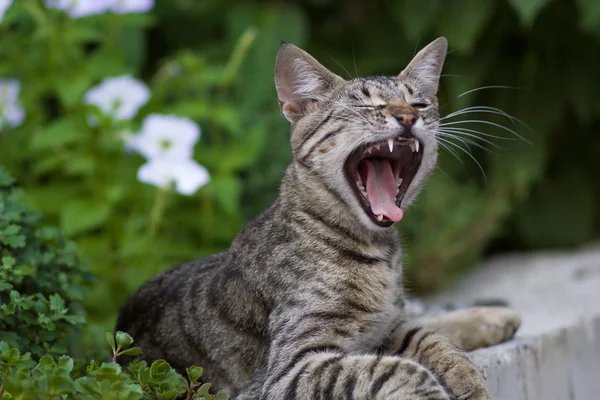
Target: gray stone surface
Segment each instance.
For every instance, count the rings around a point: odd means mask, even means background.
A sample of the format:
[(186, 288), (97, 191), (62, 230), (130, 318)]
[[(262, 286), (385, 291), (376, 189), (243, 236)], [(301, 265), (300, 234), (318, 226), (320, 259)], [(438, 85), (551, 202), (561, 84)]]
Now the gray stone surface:
[(481, 369), (486, 378), (493, 400), (600, 400), (600, 248), (570, 253), (548, 253), (506, 256), (489, 261), (452, 289), (429, 300), (438, 304), (447, 301), (475, 300), (485, 298), (503, 298), (508, 300), (513, 308), (521, 315), (522, 325), (514, 340), (503, 344), (470, 353), (470, 357)]

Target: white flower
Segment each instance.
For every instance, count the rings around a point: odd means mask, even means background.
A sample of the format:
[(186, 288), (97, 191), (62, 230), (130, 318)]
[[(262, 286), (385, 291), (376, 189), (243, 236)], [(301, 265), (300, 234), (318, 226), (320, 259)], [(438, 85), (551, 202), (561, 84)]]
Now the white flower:
[(105, 13), (108, 11), (110, 3), (105, 0), (46, 0), (45, 4), (47, 8), (51, 8), (63, 10), (73, 18), (78, 18)]
[(19, 102), (20, 86), (20, 82), (13, 79), (0, 79), (0, 129), (2, 129), (3, 124), (6, 122), (8, 126), (15, 127), (21, 124), (24, 120), (25, 114)]
[(92, 88), (85, 94), (84, 101), (88, 104), (94, 105), (101, 109), (103, 113), (110, 115), (117, 120), (128, 120), (134, 118), (139, 109), (149, 101), (150, 97), (150, 90), (144, 83), (128, 75), (123, 76), (107, 78), (98, 85)]
[(190, 159), (176, 160), (158, 157), (151, 160), (139, 168), (137, 178), (140, 182), (148, 183), (163, 188), (169, 185), (173, 184), (177, 192), (188, 196), (194, 194), (198, 189), (206, 184), (210, 181), (210, 176), (207, 169)]
[(193, 152), (193, 148), (200, 136), (200, 128), (196, 123), (187, 118), (167, 115), (151, 114), (144, 119), (140, 132), (129, 142), (127, 147), (138, 152), (150, 160), (156, 157), (167, 158), (176, 161), (191, 159)]
[(13, 1), (14, 0), (0, 0), (0, 22), (3, 20), (5, 12), (6, 12), (8, 8), (12, 5)]
[(125, 13), (144, 13), (149, 11), (153, 9), (154, 5), (154, 0), (111, 0), (112, 4), (108, 7), (113, 12), (122, 14)]

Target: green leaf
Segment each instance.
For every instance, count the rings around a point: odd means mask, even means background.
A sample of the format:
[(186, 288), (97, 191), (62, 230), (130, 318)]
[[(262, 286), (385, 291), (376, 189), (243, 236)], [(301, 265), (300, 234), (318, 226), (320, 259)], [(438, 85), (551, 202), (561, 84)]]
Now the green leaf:
[(219, 391), (216, 396), (215, 400), (228, 400), (229, 398), (229, 396), (227, 392), (223, 391)]
[(242, 187), (240, 181), (234, 177), (215, 177), (211, 182), (211, 188), (217, 200), (227, 214), (234, 215), (239, 212), (241, 191)]
[[(396, 2), (394, 9), (394, 15), (405, 33), (409, 41), (416, 43), (426, 35), (434, 27), (435, 27), (443, 5), (443, 1), (439, 0), (422, 0), (418, 1), (408, 1)], [(463, 9), (456, 4), (452, 4), (453, 8)], [(414, 18), (416, 14), (420, 18)]]
[(540, 11), (553, 0), (509, 0), (509, 2), (518, 14), (521, 21), (524, 25), (531, 25)]
[(130, 27), (126, 27), (122, 32), (121, 41), (121, 46), (122, 46), (127, 64), (136, 69), (142, 65), (146, 58), (146, 37), (144, 29)]
[(170, 371), (171, 369), (170, 365), (164, 360), (160, 359), (159, 360), (155, 360), (152, 364), (150, 368), (151, 378), (155, 379), (159, 378)]
[(117, 349), (121, 349), (125, 348), (129, 346), (133, 343), (133, 338), (127, 333), (122, 331), (118, 331), (117, 333), (116, 331), (116, 339)]
[(255, 26), (258, 30), (258, 34), (241, 67), (235, 81), (241, 85), (242, 104), (246, 109), (255, 109), (266, 104), (277, 104), (273, 88), (273, 58), (281, 40), (284, 40), (302, 46), (307, 34), (308, 22), (303, 9), (290, 3), (269, 5), (262, 8), (245, 6), (235, 7), (228, 14), (228, 36), (233, 44), (246, 31), (249, 26)]
[(75, 76), (70, 76), (59, 79), (56, 83), (56, 89), (58, 94), (64, 105), (68, 108), (74, 107), (76, 105), (81, 102), (84, 95), (91, 85), (91, 77), (87, 74), (80, 74)]
[(203, 383), (197, 391), (197, 395), (200, 396), (208, 396), (210, 393), (210, 389), (212, 385), (209, 383)]
[(133, 347), (126, 350), (124, 350), (118, 353), (118, 355), (136, 356), (142, 354), (143, 352), (141, 348), (137, 347)]
[(50, 295), (49, 300), (50, 309), (53, 311), (63, 311), (65, 308), (65, 303), (61, 296), (60, 295), (55, 293), (55, 294)]
[(201, 367), (196, 366), (192, 366), (188, 368), (186, 368), (187, 375), (190, 382), (190, 383), (194, 383), (195, 382), (202, 376), (203, 372), (203, 368)]
[(99, 385), (97, 381), (90, 377), (82, 377), (76, 380), (75, 383), (76, 389), (83, 394), (93, 396), (97, 398), (101, 398), (101, 393)]
[(114, 354), (116, 351), (116, 345), (114, 335), (110, 332), (105, 332), (105, 337)]
[(2, 258), (2, 266), (5, 268), (10, 268), (14, 265), (16, 261), (14, 257), (10, 256), (5, 256), (3, 257)]
[(52, 370), (56, 368), (56, 364), (54, 360), (51, 356), (47, 355), (42, 357), (38, 363), (38, 367), (43, 371), (48, 371)]
[(71, 357), (67, 356), (60, 356), (58, 364), (58, 368), (64, 371), (65, 372), (70, 373), (73, 369), (74, 363)]
[(98, 227), (105, 223), (111, 212), (111, 206), (108, 202), (79, 200), (74, 200), (65, 204), (60, 211), (60, 216), (61, 226), (67, 235), (74, 235), (90, 229)]
[(468, 52), (473, 48), (482, 31), (486, 27), (494, 9), (494, 0), (472, 0), (470, 1), (461, 2), (459, 7), (456, 3), (445, 2), (444, 10), (436, 20), (437, 32), (446, 36), (452, 48), (457, 48), (461, 51)]
[(55, 148), (77, 142), (88, 140), (89, 136), (89, 129), (81, 123), (73, 119), (67, 119), (63, 118), (52, 123), (44, 130), (41, 130), (32, 135), (30, 142), (30, 148), (33, 150), (43, 150)]
[(593, 33), (594, 33), (600, 37), (600, 2), (597, 0), (575, 0), (578, 6), (580, 11), (580, 23), (583, 28)]

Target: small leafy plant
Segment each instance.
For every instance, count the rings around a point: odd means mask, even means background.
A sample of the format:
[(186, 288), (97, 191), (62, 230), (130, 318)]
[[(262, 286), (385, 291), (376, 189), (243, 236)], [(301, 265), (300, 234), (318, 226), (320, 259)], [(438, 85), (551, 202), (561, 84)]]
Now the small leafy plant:
[(138, 360), (125, 367), (114, 362), (119, 355), (139, 355), (143, 351), (137, 347), (130, 347), (133, 343), (132, 337), (123, 331), (115, 334), (106, 333), (107, 340), (112, 349), (113, 357), (112, 361), (99, 364), (91, 360), (82, 377), (77, 375), (72, 357), (62, 355), (57, 361), (51, 356), (45, 355), (37, 363), (31, 359), (30, 353), (22, 354), (17, 348), (11, 347), (4, 341), (0, 342), (0, 399), (77, 399), (132, 400), (145, 399), (172, 400), (177, 398), (189, 400), (226, 400), (230, 397), (222, 391), (214, 395), (210, 393), (210, 384), (198, 382), (204, 369), (194, 366), (187, 368), (187, 379), (178, 374), (165, 360), (156, 360), (149, 367), (145, 361)]
[(0, 340), (20, 351), (28, 351), (35, 360), (46, 354), (57, 355), (66, 353), (81, 324), (85, 322), (83, 307), (84, 287), (90, 276), (82, 266), (83, 262), (73, 243), (66, 240), (58, 229), (40, 226), (40, 215), (29, 210), (24, 204), (21, 191), (15, 186), (12, 178), (0, 165)]

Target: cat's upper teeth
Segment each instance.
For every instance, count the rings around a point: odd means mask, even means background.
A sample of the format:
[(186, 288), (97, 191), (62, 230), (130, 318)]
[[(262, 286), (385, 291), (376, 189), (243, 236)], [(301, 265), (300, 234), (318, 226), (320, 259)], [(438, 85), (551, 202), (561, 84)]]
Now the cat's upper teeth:
[[(419, 152), (420, 148), (420, 142), (415, 138), (411, 139), (399, 137), (395, 139), (387, 139), (387, 144), (390, 152), (393, 152), (394, 146), (395, 144), (400, 146), (408, 144), (412, 151), (413, 152)], [(382, 143), (378, 143), (365, 148), (363, 154), (372, 154), (373, 148), (379, 150)]]
[(401, 184), (402, 184), (403, 180), (402, 178), (399, 178), (396, 183), (396, 186), (398, 189)]
[(380, 222), (384, 221), (383, 220), (383, 214), (382, 216), (381, 214), (377, 216), (377, 220)]
[(410, 142), (409, 145), (413, 153), (414, 152), (419, 152), (420, 142), (419, 143), (418, 139), (414, 138), (413, 141)]
[(360, 181), (356, 181), (357, 186), (359, 189), (359, 190), (364, 197), (368, 199), (368, 195), (366, 190), (364, 186)]

